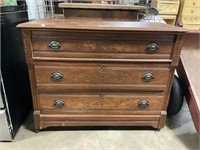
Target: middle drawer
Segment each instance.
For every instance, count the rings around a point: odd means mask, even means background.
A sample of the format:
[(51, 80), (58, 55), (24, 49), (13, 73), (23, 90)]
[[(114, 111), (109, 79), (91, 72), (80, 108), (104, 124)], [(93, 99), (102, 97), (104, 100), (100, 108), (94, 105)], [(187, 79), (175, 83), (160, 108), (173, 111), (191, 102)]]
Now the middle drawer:
[(115, 88), (122, 89), (128, 88), (126, 87), (141, 89), (139, 88), (145, 89), (144, 88), (148, 89), (152, 87), (162, 88), (166, 88), (168, 82), (170, 71), (169, 66), (170, 65), (166, 63), (160, 64), (149, 63), (151, 64), (141, 63), (86, 63), (71, 62), (65, 63), (60, 62), (38, 63), (36, 62), (35, 66), (36, 80), (37, 86), (45, 86), (45, 85), (49, 87), (53, 86), (57, 89), (61, 88), (70, 89), (78, 88), (79, 89), (95, 89), (93, 88), (102, 89), (106, 88), (111, 89)]

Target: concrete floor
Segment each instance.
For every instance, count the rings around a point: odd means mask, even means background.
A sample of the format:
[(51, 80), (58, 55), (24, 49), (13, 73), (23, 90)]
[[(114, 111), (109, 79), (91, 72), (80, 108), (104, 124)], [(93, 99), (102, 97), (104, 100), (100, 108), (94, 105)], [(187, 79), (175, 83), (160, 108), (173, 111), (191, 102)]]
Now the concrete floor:
[(23, 124), (15, 138), (14, 142), (0, 142), (0, 150), (189, 150), (195, 150), (200, 148), (200, 136), (196, 132), (186, 103), (184, 102), (183, 107), (180, 112), (176, 115), (167, 119), (167, 122), (165, 127), (159, 131), (156, 131), (152, 129), (141, 128), (131, 127), (115, 128), (111, 127), (97, 128), (93, 128), (89, 127), (85, 128), (68, 128), (56, 130), (54, 129), (45, 130), (38, 133), (33, 132), (34, 130), (32, 114), (28, 117), (27, 121)]

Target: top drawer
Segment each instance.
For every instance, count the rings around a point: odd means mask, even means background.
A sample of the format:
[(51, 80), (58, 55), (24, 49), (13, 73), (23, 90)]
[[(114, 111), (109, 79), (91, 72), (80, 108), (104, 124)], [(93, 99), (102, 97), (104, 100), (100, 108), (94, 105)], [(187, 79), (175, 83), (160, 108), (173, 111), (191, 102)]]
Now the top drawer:
[(200, 1), (198, 0), (185, 0), (184, 6), (191, 6), (195, 7), (196, 6), (200, 6)]
[(132, 59), (136, 58), (139, 59), (143, 58), (149, 59), (147, 58), (164, 59), (171, 59), (171, 55), (176, 37), (176, 36), (172, 34), (154, 33), (141, 32), (141, 33), (137, 32), (131, 33), (129, 32), (125, 33), (115, 32), (115, 33), (107, 31), (107, 32), (95, 32), (90, 31), (86, 32), (80, 31), (82, 32), (62, 31), (38, 31), (34, 30), (36, 31), (32, 31), (33, 57), (41, 57), (72, 58), (121, 58)]

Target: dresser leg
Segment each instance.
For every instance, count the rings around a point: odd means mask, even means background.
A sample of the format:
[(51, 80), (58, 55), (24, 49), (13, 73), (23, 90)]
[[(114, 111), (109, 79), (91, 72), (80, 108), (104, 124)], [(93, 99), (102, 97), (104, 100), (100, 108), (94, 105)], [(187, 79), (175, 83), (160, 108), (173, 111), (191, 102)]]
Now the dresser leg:
[(160, 129), (164, 127), (165, 126), (166, 118), (167, 115), (166, 111), (161, 111), (161, 115), (157, 129), (158, 128), (159, 129), (160, 127)]
[[(35, 132), (37, 133), (39, 131), (40, 127), (40, 111), (34, 111), (34, 118)], [(37, 132), (37, 130), (38, 130), (38, 131)]]

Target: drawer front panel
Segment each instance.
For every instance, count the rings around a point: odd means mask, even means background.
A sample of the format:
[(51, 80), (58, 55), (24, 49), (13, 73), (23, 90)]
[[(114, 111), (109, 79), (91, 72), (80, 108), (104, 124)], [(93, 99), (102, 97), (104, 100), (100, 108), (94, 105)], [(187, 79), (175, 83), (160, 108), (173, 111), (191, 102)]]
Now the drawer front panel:
[(159, 12), (159, 14), (177, 14), (178, 12), (179, 7), (179, 3), (172, 3), (168, 2), (170, 3), (165, 2), (167, 3), (163, 2), (161, 3), (159, 3), (157, 7), (157, 8)]
[(163, 97), (161, 93), (110, 93), (104, 92), (106, 93), (102, 93), (98, 92), (100, 93), (80, 94), (82, 93), (71, 94), (67, 94), (63, 95), (59, 94), (40, 94), (39, 97), (39, 101), (40, 109), (53, 109), (62, 111), (66, 109), (67, 110), (104, 110), (102, 109), (108, 110), (112, 109), (113, 110), (137, 110), (142, 111), (153, 110), (157, 111), (161, 110), (163, 103)]
[(192, 7), (199, 6), (200, 8), (200, 1), (198, 0), (185, 0), (184, 6), (194, 6)]
[(170, 71), (167, 64), (160, 65), (152, 67), (154, 64), (147, 65), (149, 64), (143, 64), (142, 67), (138, 64), (131, 64), (109, 63), (63, 63), (59, 65), (55, 65), (55, 63), (47, 63), (49, 64), (42, 63), (44, 64), (36, 65), (35, 68), (36, 76), (36, 80), (37, 84), (43, 84), (56, 85), (58, 86), (63, 84), (67, 84), (66, 86), (78, 85), (82, 85), (87, 84), (87, 86), (98, 85), (98, 86), (103, 85), (123, 86), (124, 85), (140, 85), (144, 86), (153, 85), (167, 85), (169, 75)]
[[(137, 58), (141, 57), (145, 58), (152, 57), (169, 58), (173, 48), (175, 39), (175, 35), (166, 34), (155, 34), (157, 35), (151, 34), (137, 33), (133, 34), (127, 33), (112, 33), (108, 34), (104, 33), (84, 33), (52, 32), (41, 32), (35, 31), (32, 38), (34, 57), (65, 57), (69, 58), (74, 57), (90, 57), (97, 58), (95, 57), (107, 58), (111, 57), (116, 58), (120, 57), (123, 58)], [(149, 51), (149, 47), (152, 43), (156, 43), (158, 47), (155, 52)], [(52, 40), (54, 43), (56, 47), (52, 46)], [(113, 55), (117, 53), (120, 55)]]
[(192, 7), (188, 6), (190, 7), (187, 6), (183, 8), (185, 9), (183, 10), (182, 15), (196, 15), (200, 14), (200, 7), (194, 7), (190, 6)]
[(188, 15), (185, 15), (181, 16), (181, 19), (184, 25), (186, 24), (195, 25), (200, 25), (200, 15), (198, 16)]
[(192, 24), (194, 25), (188, 24), (184, 24), (183, 27), (187, 29), (194, 30), (200, 30), (200, 24)]

